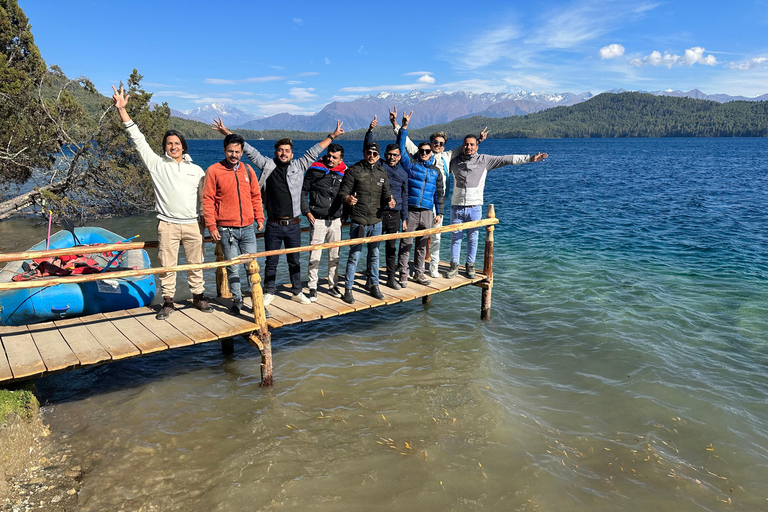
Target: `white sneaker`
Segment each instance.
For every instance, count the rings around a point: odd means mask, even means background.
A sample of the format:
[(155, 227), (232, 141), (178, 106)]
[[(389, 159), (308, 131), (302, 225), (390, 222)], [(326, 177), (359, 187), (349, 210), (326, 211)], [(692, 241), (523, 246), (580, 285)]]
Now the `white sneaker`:
[(430, 277), (433, 278), (439, 278), (440, 276), (439, 272), (437, 267), (430, 267), (429, 274)]
[(265, 293), (263, 296), (263, 304), (265, 307), (270, 305), (273, 301), (275, 297), (275, 295), (270, 293)]
[(306, 297), (303, 293), (304, 292), (300, 292), (298, 295), (294, 295), (292, 296), (292, 300), (301, 304), (307, 305), (311, 303), (310, 299)]

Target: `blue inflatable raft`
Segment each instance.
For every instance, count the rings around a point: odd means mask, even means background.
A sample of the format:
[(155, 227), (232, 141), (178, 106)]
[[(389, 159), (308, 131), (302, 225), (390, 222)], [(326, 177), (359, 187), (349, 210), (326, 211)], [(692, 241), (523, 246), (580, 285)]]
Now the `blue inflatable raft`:
[[(11, 326), (31, 324), (76, 316), (128, 309), (144, 306), (152, 302), (156, 294), (155, 279), (153, 275), (115, 279), (109, 278), (109, 270), (102, 274), (103, 280), (26, 289), (0, 291), (0, 325)], [(125, 238), (103, 228), (91, 227), (75, 228), (75, 233), (83, 247), (82, 254), (94, 260), (102, 267), (106, 267), (112, 258), (109, 253), (95, 252), (99, 248), (88, 249), (89, 244), (108, 244), (122, 242)], [(148, 255), (143, 249), (126, 250), (111, 266), (110, 270), (144, 269), (152, 267)], [(50, 237), (49, 246), (51, 250), (76, 246), (70, 231), (60, 231)], [(0, 273), (0, 282), (10, 282), (14, 276), (24, 273), (24, 262), (10, 262)], [(45, 250), (45, 240), (28, 250), (33, 251)], [(50, 277), (36, 279), (41, 282)]]

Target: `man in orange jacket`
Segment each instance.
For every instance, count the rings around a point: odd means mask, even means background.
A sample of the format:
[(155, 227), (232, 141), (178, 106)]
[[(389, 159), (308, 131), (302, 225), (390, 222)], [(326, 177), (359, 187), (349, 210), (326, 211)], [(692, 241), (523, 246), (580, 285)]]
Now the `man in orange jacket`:
[[(230, 134), (224, 138), (225, 159), (207, 168), (205, 183), (203, 190), (203, 211), (206, 225), (213, 240), (220, 243), (225, 260), (230, 260), (242, 254), (257, 253), (254, 223), (259, 231), (264, 230), (264, 218), (261, 195), (257, 177), (249, 165), (241, 162), (245, 140), (240, 135)], [(239, 270), (236, 265), (226, 266), (229, 288), (233, 296), (233, 302), (230, 312), (236, 316), (243, 307)]]

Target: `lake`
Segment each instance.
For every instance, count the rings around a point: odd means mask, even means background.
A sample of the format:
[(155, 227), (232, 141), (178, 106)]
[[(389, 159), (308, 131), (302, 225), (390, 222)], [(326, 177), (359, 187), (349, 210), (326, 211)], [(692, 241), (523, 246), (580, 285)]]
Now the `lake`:
[[(611, 511), (765, 510), (768, 506), (768, 268), (767, 263), (768, 139), (641, 139), (489, 140), (481, 144), (481, 152), (495, 154), (549, 152), (548, 162), (493, 170), (488, 177), (484, 203), (494, 203), (500, 222), (496, 229), (492, 320), (480, 322), (480, 289), (469, 287), (436, 295), (428, 308), (416, 301), (274, 331), (275, 387), (260, 388), (259, 352), (240, 338), (232, 357), (222, 356), (219, 344), (200, 345), (40, 379), (37, 385), (54, 438), (66, 437), (85, 470), (79, 510), (223, 510)], [(18, 219), (0, 224), (2, 251), (22, 250), (44, 238), (46, 227)], [(156, 240), (154, 215), (96, 222), (127, 236)], [(222, 157), (221, 141), (190, 141), (190, 153), (204, 168)], [(347, 163), (358, 161), (362, 142), (344, 142)], [(256, 148), (271, 155), (271, 141), (254, 141)], [(206, 273), (208, 294), (216, 292), (212, 273)], [(312, 144), (298, 140), (295, 151), (298, 156)], [(287, 281), (286, 263), (281, 259), (279, 281)], [(442, 260), (448, 259), (448, 244), (443, 241)], [(182, 277), (179, 290), (189, 293)]]

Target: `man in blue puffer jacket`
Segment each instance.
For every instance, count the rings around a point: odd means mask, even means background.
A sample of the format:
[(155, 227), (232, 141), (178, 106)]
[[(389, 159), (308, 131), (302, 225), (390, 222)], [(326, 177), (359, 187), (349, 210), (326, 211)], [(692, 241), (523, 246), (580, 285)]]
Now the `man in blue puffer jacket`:
[[(400, 148), (401, 156), (401, 164), (408, 174), (408, 217), (406, 223), (406, 231), (411, 232), (417, 230), (428, 229), (441, 222), (442, 218), (445, 186), (443, 180), (443, 176), (436, 164), (430, 144), (426, 142), (420, 143), (416, 154), (412, 160), (406, 150), (407, 127), (413, 112), (408, 115), (403, 115), (401, 128), (398, 134), (397, 142)], [(424, 285), (431, 283), (424, 274), (426, 253), (429, 236), (417, 237), (414, 261), (415, 273), (414, 282)], [(413, 238), (401, 240), (399, 255), (400, 285), (403, 287), (407, 286), (408, 273), (408, 264)]]

